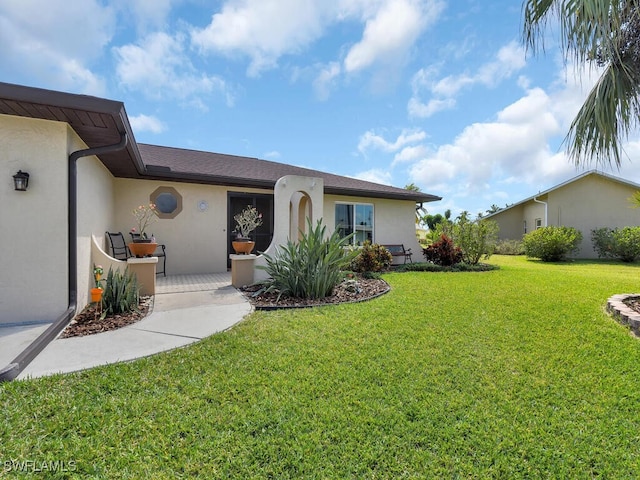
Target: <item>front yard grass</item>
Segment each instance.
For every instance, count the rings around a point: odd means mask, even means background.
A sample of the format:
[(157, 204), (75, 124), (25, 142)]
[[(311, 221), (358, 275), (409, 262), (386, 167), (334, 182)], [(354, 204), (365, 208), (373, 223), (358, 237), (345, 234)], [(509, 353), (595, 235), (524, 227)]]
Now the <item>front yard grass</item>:
[(199, 476), (211, 478), (631, 478), (640, 477), (640, 383), (640, 343), (603, 311), (607, 298), (613, 294), (640, 292), (640, 266), (600, 261), (545, 264), (520, 257), (495, 257), (490, 260), (501, 268), (490, 272), (437, 273), (411, 272), (384, 275), (393, 291), (371, 302), (293, 311), (257, 312), (231, 330), (190, 347), (126, 364), (98, 368), (77, 374), (0, 384), (0, 466), (9, 461), (74, 461), (74, 471), (58, 474), (94, 478), (169, 478)]

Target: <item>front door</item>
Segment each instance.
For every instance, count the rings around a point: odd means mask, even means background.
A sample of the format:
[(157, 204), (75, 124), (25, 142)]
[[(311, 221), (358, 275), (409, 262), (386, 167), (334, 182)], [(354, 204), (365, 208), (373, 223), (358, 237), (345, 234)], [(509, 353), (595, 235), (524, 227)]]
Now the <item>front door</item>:
[(274, 220), (273, 216), (274, 202), (274, 196), (270, 194), (257, 194), (228, 192), (228, 243), (227, 252), (228, 266), (230, 269), (230, 263), (229, 254), (235, 253), (231, 243), (238, 233), (234, 232), (236, 226), (234, 216), (238, 214), (248, 206), (255, 207), (262, 216), (263, 223), (249, 235), (256, 244), (253, 253), (259, 253), (265, 251), (270, 244), (273, 236), (273, 232)]

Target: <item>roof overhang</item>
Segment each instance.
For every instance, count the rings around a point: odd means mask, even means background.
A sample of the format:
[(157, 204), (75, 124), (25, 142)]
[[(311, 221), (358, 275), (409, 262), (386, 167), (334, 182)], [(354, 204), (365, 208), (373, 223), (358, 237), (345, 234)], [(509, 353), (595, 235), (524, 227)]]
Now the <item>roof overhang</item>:
[[(0, 82), (0, 114), (68, 123), (89, 148), (94, 148), (118, 143), (124, 132), (130, 140), (124, 150), (97, 155), (114, 177), (155, 180), (163, 180), (214, 185), (225, 185), (240, 188), (274, 189), (277, 179), (287, 174), (323, 177), (325, 184), (325, 194), (404, 200), (423, 203), (441, 200), (439, 196), (359, 180), (309, 169), (254, 158), (137, 144), (123, 103), (116, 101), (85, 95), (67, 93)], [(229, 168), (237, 165), (242, 164), (235, 175), (228, 174)]]

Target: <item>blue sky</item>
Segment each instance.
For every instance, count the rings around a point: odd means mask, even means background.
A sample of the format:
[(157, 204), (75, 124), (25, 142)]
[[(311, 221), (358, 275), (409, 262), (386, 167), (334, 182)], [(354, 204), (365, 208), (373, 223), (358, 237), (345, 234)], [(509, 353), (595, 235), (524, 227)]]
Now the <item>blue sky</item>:
[[(257, 157), (398, 186), (414, 183), (424, 191), (444, 197), (442, 201), (427, 205), (430, 213), (470, 211), (474, 215), (494, 205), (513, 203), (582, 173), (566, 159), (560, 143), (593, 81), (593, 72), (578, 76), (574, 67), (564, 65), (554, 36), (548, 36), (545, 56), (531, 57), (521, 45), (521, 2), (512, 0), (27, 0), (5, 0), (0, 5), (0, 79), (5, 82), (99, 96), (124, 102), (138, 142)], [(607, 172), (638, 182), (640, 177), (632, 165), (640, 153), (637, 137), (626, 146), (630, 159), (621, 169)]]

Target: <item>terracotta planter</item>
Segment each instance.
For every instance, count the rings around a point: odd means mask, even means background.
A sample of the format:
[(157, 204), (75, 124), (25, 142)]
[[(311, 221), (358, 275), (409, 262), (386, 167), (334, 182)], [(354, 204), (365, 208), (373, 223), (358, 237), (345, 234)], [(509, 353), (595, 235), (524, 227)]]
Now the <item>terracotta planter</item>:
[(95, 303), (100, 302), (102, 298), (103, 290), (100, 288), (92, 288), (90, 292), (91, 294), (91, 302)]
[(250, 254), (255, 246), (255, 241), (243, 241), (237, 240), (239, 241), (232, 241), (232, 245), (237, 254)]
[(132, 254), (139, 258), (147, 256), (153, 254), (157, 247), (157, 243), (139, 243), (129, 243), (128, 246)]

